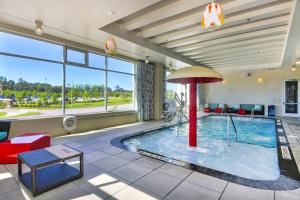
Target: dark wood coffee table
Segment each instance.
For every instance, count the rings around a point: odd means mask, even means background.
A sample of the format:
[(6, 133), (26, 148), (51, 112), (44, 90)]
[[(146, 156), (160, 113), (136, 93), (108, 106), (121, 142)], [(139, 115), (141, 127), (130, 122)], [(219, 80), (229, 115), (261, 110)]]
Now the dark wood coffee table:
[[(51, 147), (33, 151), (18, 154), (18, 177), (21, 182), (25, 185), (28, 190), (32, 192), (33, 196), (36, 196), (44, 192), (66, 183), (74, 180), (79, 178), (83, 176), (83, 153), (64, 145), (58, 145)], [(68, 164), (64, 161), (78, 157), (79, 161), (80, 169), (76, 169), (75, 167)], [(28, 166), (32, 171), (25, 173), (22, 174), (22, 163)]]

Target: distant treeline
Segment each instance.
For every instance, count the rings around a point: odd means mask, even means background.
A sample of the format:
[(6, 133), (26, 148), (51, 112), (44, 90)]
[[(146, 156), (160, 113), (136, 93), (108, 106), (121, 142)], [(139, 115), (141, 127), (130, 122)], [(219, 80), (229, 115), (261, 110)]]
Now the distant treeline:
[[(0, 83), (2, 86), (2, 95), (7, 97), (18, 96), (17, 99), (19, 99), (30, 96), (51, 96), (54, 94), (57, 96), (61, 96), (62, 90), (62, 86), (52, 86), (51, 84), (38, 82), (34, 83), (28, 82), (21, 78), (16, 82), (12, 80), (7, 80), (7, 77), (0, 76)], [(72, 97), (100, 97), (104, 96), (105, 88), (104, 84), (99, 85), (93, 84), (77, 84), (71, 85), (67, 84), (66, 87), (66, 92), (67, 96)], [(132, 90), (127, 90), (122, 88), (117, 84), (114, 89), (107, 87), (108, 96), (112, 96), (119, 97), (119, 96), (130, 97), (132, 94)]]

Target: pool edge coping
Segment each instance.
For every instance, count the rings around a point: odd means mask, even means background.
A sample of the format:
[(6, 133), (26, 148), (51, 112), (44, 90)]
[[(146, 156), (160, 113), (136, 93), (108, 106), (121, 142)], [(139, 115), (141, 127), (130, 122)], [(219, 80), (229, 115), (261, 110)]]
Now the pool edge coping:
[[(254, 118), (270, 119), (274, 120), (276, 135), (277, 153), (279, 169), (280, 175), (278, 179), (274, 180), (255, 180), (246, 178), (220, 171), (201, 166), (183, 161), (171, 158), (155, 153), (143, 150), (138, 149), (136, 153), (149, 157), (156, 159), (179, 166), (211, 176), (227, 181), (245, 186), (259, 189), (274, 190), (278, 191), (291, 190), (295, 189), (300, 188), (300, 175), (291, 147), (290, 147), (286, 133), (282, 123), (282, 119), (274, 117), (256, 116)], [(171, 123), (162, 125), (144, 130), (135, 132), (122, 136), (117, 137), (112, 139), (110, 143), (112, 145), (125, 150), (130, 151), (122, 142), (126, 139), (147, 133), (155, 131), (173, 126), (176, 126), (176, 123)], [(285, 146), (288, 148), (291, 158), (291, 160), (284, 159), (281, 150), (281, 146)], [(284, 144), (279, 141), (279, 136), (285, 137), (286, 143)], [(213, 114), (202, 116), (197, 118), (199, 119), (204, 118), (210, 116), (219, 116), (215, 114)], [(281, 128), (283, 130), (280, 134), (277, 128)], [(278, 125), (278, 120), (280, 120), (280, 125)], [(238, 116), (241, 117), (250, 117), (248, 116)]]

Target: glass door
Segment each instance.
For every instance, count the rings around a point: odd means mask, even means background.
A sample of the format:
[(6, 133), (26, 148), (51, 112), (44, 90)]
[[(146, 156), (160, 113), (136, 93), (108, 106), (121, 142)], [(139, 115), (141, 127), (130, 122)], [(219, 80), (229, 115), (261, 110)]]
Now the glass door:
[(285, 81), (284, 82), (284, 96), (283, 107), (284, 115), (287, 116), (293, 116), (297, 117), (299, 114), (299, 85), (298, 80), (287, 80)]

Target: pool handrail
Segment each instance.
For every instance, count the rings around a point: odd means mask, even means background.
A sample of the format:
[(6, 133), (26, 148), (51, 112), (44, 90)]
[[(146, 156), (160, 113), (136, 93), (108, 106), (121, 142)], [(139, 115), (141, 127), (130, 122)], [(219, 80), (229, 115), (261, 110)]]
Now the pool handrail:
[(232, 115), (230, 114), (229, 113), (230, 119), (234, 128), (235, 134), (235, 139), (237, 142), (237, 132), (236, 127), (232, 118)]

